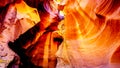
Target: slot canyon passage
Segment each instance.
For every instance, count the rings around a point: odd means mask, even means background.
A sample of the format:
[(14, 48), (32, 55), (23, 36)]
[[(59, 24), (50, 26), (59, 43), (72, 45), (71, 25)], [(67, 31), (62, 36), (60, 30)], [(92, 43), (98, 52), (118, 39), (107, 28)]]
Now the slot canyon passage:
[(120, 68), (120, 0), (0, 0), (0, 68)]

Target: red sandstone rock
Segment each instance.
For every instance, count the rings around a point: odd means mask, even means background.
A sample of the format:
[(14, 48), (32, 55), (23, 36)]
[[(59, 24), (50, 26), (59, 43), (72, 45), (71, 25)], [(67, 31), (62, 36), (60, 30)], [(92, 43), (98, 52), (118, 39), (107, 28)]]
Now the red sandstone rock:
[[(0, 50), (0, 67), (4, 68), (8, 66), (8, 65), (13, 59), (16, 55), (8, 46), (8, 42), (14, 42), (14, 40), (16, 40), (19, 36), (25, 32), (30, 28), (34, 26), (34, 25), (40, 21), (40, 19), (36, 9), (34, 8), (32, 8), (28, 6), (22, 1), (22, 2), (14, 4), (10, 4), (7, 9), (5, 14), (3, 15), (5, 15), (3, 19), (0, 23), (2, 23), (1, 27), (2, 26), (6, 27), (2, 30), (1, 29), (0, 36), (0, 47), (1, 45)], [(1, 0), (3, 1), (5, 0)], [(24, 9), (23, 7), (24, 5)]]

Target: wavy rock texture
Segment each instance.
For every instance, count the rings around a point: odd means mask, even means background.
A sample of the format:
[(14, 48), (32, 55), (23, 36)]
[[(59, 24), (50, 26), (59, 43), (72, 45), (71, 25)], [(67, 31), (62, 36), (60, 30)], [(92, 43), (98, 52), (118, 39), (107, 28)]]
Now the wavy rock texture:
[[(10, 48), (14, 51), (9, 51), (11, 52), (15, 51), (20, 58), (20, 68), (42, 68), (40, 67), (47, 68), (98, 68), (120, 68), (120, 28), (119, 30), (120, 24), (120, 11), (119, 7), (120, 1), (116, 0), (25, 0), (25, 1), (29, 6), (34, 7), (38, 9), (39, 11), (40, 18), (37, 16), (36, 18), (36, 11), (38, 10), (33, 11), (34, 9), (28, 7), (28, 6), (24, 6), (25, 2), (19, 2), (14, 5), (17, 8), (12, 8), (8, 11), (13, 10), (18, 13), (7, 12), (9, 13), (7, 14), (12, 14), (14, 15), (6, 16), (5, 21), (8, 22), (7, 27), (9, 27), (9, 23), (11, 24), (14, 20), (10, 20), (11, 22), (7, 19), (6, 18), (7, 17), (14, 18), (18, 17), (19, 20), (15, 20), (16, 27), (15, 25), (12, 29), (12, 26), (10, 32), (11, 31), (10, 35), (6, 36), (8, 33), (4, 34), (5, 40), (10, 41), (15, 41), (14, 43), (9, 43)], [(4, 27), (6, 26), (1, 26), (4, 31), (0, 30), (1, 33), (5, 32), (4, 33), (9, 31), (9, 30)], [(41, 17), (41, 21), (32, 28), (28, 30), (31, 27), (31, 23), (33, 26), (33, 20), (36, 24), (38, 22)], [(62, 18), (59, 11), (63, 11), (64, 15), (64, 20), (61, 21)], [(25, 33), (22, 35), (19, 37), (19, 35), (23, 33)], [(19, 38), (20, 39), (15, 40), (18, 36)], [(19, 30), (16, 32), (12, 32), (17, 30), (15, 29)], [(21, 8), (23, 7), (27, 8), (25, 9)], [(1, 16), (2, 19), (5, 16)], [(27, 24), (26, 23), (26, 22), (31, 22)], [(10, 60), (14, 59), (12, 57)], [(3, 20), (1, 19), (0, 19), (1, 22)], [(26, 32), (27, 29), (28, 31)], [(6, 45), (8, 44), (3, 44)]]
[[(119, 68), (120, 66), (119, 58), (117, 57), (120, 57), (120, 49), (119, 51), (120, 43), (120, 28), (119, 30), (120, 24), (120, 19), (119, 17), (120, 11), (119, 9), (120, 5), (119, 1), (115, 0), (98, 0), (100, 1), (92, 0), (80, 0), (74, 1), (70, 0), (72, 1), (68, 1), (63, 10), (65, 14), (65, 19), (61, 22), (64, 26), (64, 30), (60, 29), (63, 34), (64, 40), (62, 44), (62, 46), (61, 44), (57, 53), (58, 59), (57, 68)], [(84, 1), (88, 4), (85, 5), (82, 5), (82, 1)]]

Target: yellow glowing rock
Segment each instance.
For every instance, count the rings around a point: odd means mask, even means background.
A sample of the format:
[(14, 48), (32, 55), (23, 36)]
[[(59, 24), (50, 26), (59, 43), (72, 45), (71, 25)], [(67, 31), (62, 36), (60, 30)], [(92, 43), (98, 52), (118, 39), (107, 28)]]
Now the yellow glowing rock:
[(16, 10), (17, 8), (18, 18), (28, 18), (35, 22), (36, 23), (37, 23), (41, 20), (40, 19), (38, 12), (36, 8), (29, 7), (23, 0), (22, 2), (18, 3), (15, 4)]

